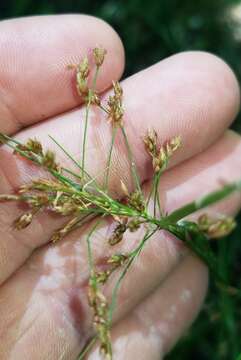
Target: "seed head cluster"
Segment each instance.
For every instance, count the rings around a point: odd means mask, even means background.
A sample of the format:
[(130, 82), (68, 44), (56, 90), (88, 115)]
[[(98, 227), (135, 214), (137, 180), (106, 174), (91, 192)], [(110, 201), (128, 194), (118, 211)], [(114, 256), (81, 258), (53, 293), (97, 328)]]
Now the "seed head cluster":
[(152, 130), (149, 130), (148, 134), (146, 135), (144, 139), (144, 143), (146, 148), (146, 150), (151, 157), (152, 159), (152, 163), (154, 172), (157, 173), (166, 168), (168, 162), (170, 158), (176, 150), (180, 148), (181, 144), (181, 140), (180, 136), (177, 136), (168, 141), (163, 145), (159, 147), (158, 144), (158, 139), (156, 131)]
[(224, 216), (216, 218), (211, 218), (213, 217), (208, 216), (208, 214), (202, 214), (198, 219), (198, 226), (200, 230), (204, 233), (211, 239), (216, 238), (220, 238), (228, 235), (233, 231), (236, 226), (236, 223), (234, 219), (230, 217), (224, 217)]
[[(123, 99), (123, 90), (119, 82), (112, 82), (113, 92), (105, 103), (96, 89), (96, 82), (99, 71), (104, 64), (106, 53), (105, 49), (96, 47), (92, 52), (91, 58), (84, 56), (78, 64), (68, 66), (75, 71), (74, 77), (76, 92), (84, 101), (86, 109), (86, 134), (89, 106), (95, 106), (105, 114), (106, 122), (110, 123), (112, 130), (119, 131), (125, 141), (131, 166), (134, 188), (130, 191), (125, 183), (121, 180), (121, 187), (123, 194), (123, 199), (117, 200), (110, 195), (106, 187), (98, 183), (86, 170), (83, 159), (81, 164), (77, 161), (73, 161), (78, 169), (74, 172), (58, 163), (54, 152), (50, 150), (44, 150), (42, 144), (36, 139), (29, 139), (25, 144), (0, 133), (0, 145), (7, 145), (12, 148), (14, 154), (30, 161), (43, 170), (43, 176), (23, 185), (13, 194), (0, 194), (0, 203), (8, 201), (16, 201), (27, 205), (27, 210), (14, 221), (13, 226), (15, 230), (22, 230), (30, 226), (35, 216), (42, 212), (53, 213), (66, 219), (65, 224), (60, 228), (55, 230), (50, 239), (53, 243), (60, 241), (73, 231), (90, 221), (104, 221), (107, 217), (115, 224), (113, 232), (105, 240), (110, 246), (111, 251), (122, 241), (127, 232), (135, 232), (142, 227), (145, 231), (145, 237), (139, 241), (139, 245), (128, 253), (114, 253), (107, 258), (103, 268), (97, 266), (92, 252), (91, 241), (87, 239), (89, 268), (88, 302), (93, 314), (93, 327), (100, 345), (100, 352), (106, 360), (110, 360), (113, 358), (110, 333), (111, 327), (111, 305), (105, 295), (104, 287), (113, 273), (121, 273), (119, 280), (127, 273), (131, 263), (140, 253), (145, 243), (154, 232), (163, 229), (177, 234), (178, 224), (172, 221), (168, 223), (169, 216), (152, 214), (148, 209), (150, 198), (154, 198), (154, 210), (159, 200), (159, 175), (165, 170), (170, 159), (181, 146), (181, 137), (176, 136), (160, 146), (157, 132), (150, 129), (144, 139), (144, 146), (151, 160), (154, 173), (152, 181), (153, 186), (149, 195), (145, 197), (138, 179), (133, 155), (125, 131)], [(218, 238), (228, 234), (236, 226), (234, 221), (231, 217), (212, 218), (205, 214), (198, 218), (195, 228), (202, 232), (209, 238)], [(64, 153), (72, 160), (71, 156), (64, 148)], [(90, 78), (91, 70), (95, 70), (94, 75)], [(85, 141), (81, 152), (85, 152)], [(111, 155), (110, 151), (108, 167), (110, 165)], [(95, 69), (91, 68), (90, 64), (94, 64)], [(93, 85), (90, 84), (93, 77)], [(55, 144), (59, 145), (54, 139)]]

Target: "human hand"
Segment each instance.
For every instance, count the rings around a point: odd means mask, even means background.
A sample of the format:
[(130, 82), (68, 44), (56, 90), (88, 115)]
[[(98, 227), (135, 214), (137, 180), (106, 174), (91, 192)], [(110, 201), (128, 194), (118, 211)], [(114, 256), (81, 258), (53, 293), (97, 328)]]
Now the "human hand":
[[(227, 65), (213, 55), (199, 52), (188, 52), (173, 56), (123, 81), (125, 112), (125, 127), (144, 186), (148, 187), (150, 172), (148, 166), (149, 158), (143, 150), (142, 138), (148, 128), (154, 127), (162, 141), (180, 133), (184, 145), (174, 158), (173, 167), (163, 175), (161, 182), (162, 205), (168, 212), (218, 187), (220, 179), (231, 182), (240, 176), (241, 141), (237, 134), (226, 130), (234, 118), (239, 108), (239, 89), (236, 79)], [(30, 227), (18, 232), (11, 228), (12, 221), (23, 212), (15, 203), (0, 205), (0, 359), (35, 359), (76, 359), (86, 341), (91, 335), (91, 317), (86, 298), (86, 286), (88, 278), (88, 269), (85, 233), (88, 229), (77, 230), (55, 245), (49, 243), (50, 235), (64, 223), (62, 218), (43, 213), (34, 219)], [(113, 30), (101, 20), (81, 15), (51, 16), (9, 20), (0, 23), (1, 60), (0, 65), (0, 132), (14, 134), (22, 140), (35, 136), (48, 148), (52, 148), (64, 162), (63, 156), (49, 139), (48, 135), (52, 135), (76, 157), (80, 157), (84, 109), (75, 93), (71, 72), (65, 69), (68, 64), (77, 63), (84, 54), (97, 45), (107, 48), (108, 53), (100, 74), (97, 87), (105, 97), (112, 81), (120, 77), (124, 67), (124, 54), (122, 44)], [(202, 303), (207, 287), (207, 269), (197, 258), (189, 254), (174, 237), (161, 232), (148, 243), (126, 278), (120, 291), (113, 332), (114, 359), (160, 359), (173, 345), (194, 319)], [(3, 145), (0, 150), (0, 193), (9, 193), (34, 177), (39, 177), (39, 169), (13, 156)], [(104, 168), (110, 140), (110, 126), (101, 121), (94, 112), (91, 117), (86, 164), (90, 173), (98, 175)], [(114, 150), (114, 169), (111, 175), (110, 187), (118, 195), (120, 177), (129, 185), (130, 180), (127, 159), (120, 144)], [(105, 240), (110, 224), (105, 224), (93, 238), (94, 252), (99, 263), (110, 253)], [(209, 210), (232, 215), (239, 209), (241, 197), (235, 196)], [(117, 248), (128, 249), (133, 246), (137, 235), (125, 238)], [(93, 350), (88, 359), (99, 359), (98, 350)], [(108, 296), (111, 290), (111, 283), (106, 290)]]

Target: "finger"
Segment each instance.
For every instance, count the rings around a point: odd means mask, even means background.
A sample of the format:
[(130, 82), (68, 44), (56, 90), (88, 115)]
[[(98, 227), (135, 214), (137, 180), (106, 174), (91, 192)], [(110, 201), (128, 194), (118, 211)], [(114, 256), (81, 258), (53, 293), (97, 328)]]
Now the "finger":
[[(240, 135), (229, 129), (216, 143), (203, 153), (187, 161), (182, 165), (177, 166), (163, 176), (160, 185), (159, 191), (162, 205), (165, 213), (169, 213), (178, 207), (183, 206), (189, 202), (193, 201), (231, 182), (239, 180), (241, 175), (241, 164), (239, 158), (241, 151), (241, 139)], [(240, 193), (236, 193), (225, 200), (215, 204), (208, 208), (208, 212), (218, 216), (218, 212), (226, 214), (235, 214), (239, 211), (241, 203), (241, 198)], [(191, 218), (197, 216), (196, 212)]]
[(112, 80), (120, 78), (124, 65), (124, 52), (122, 44), (118, 36), (113, 29), (102, 20), (87, 15), (58, 15), (56, 16), (39, 16), (1, 21), (0, 26), (0, 46), (1, 50), (0, 63), (0, 90), (1, 94), (0, 107), (0, 131), (8, 134), (14, 133), (21, 128), (71, 109), (80, 104), (80, 98), (76, 95), (73, 72), (67, 69), (67, 65), (77, 63), (96, 46), (101, 46), (109, 52), (103, 65), (101, 74), (97, 84), (97, 90), (102, 91), (110, 86)]
[[(237, 111), (239, 99), (237, 84), (233, 75), (223, 62), (210, 55), (195, 53), (184, 53), (171, 58), (129, 79), (123, 83), (126, 108), (126, 129), (142, 181), (147, 180), (151, 173), (150, 160), (143, 147), (142, 138), (148, 127), (154, 127), (158, 132), (161, 141), (172, 137), (180, 133), (184, 142), (182, 148), (173, 161), (173, 165), (181, 162), (207, 147), (222, 133)], [(33, 249), (49, 241), (51, 234), (65, 219), (50, 219), (49, 214), (36, 217), (30, 228), (18, 233), (9, 230), (9, 223), (19, 216), (19, 209), (12, 204), (2, 208), (2, 221), (5, 226), (6, 235), (1, 239), (5, 257), (5, 272), (9, 274), (22, 264), (31, 253)], [(84, 116), (84, 109), (50, 120), (25, 131), (20, 135), (21, 139), (38, 136), (46, 147), (51, 147), (58, 153), (57, 147), (49, 143), (48, 134), (53, 135), (77, 160), (79, 157), (83, 122), (78, 120)], [(87, 153), (86, 161), (87, 169), (93, 176), (102, 175), (106, 165), (108, 154), (110, 134), (110, 129), (105, 119), (101, 121), (93, 112), (90, 120), (92, 125), (88, 134)], [(7, 193), (33, 178), (39, 177), (40, 173), (32, 166), (26, 166), (26, 162), (17, 160), (3, 147), (1, 153), (1, 191)], [(121, 196), (120, 176), (131, 190), (131, 176), (128, 167), (128, 157), (123, 143), (119, 137), (113, 156), (110, 188), (116, 196)], [(222, 88), (224, 99), (220, 105), (220, 88), (216, 88), (221, 78), (225, 78), (226, 87)], [(152, 78), (149, 97), (147, 99), (145, 88)], [(170, 99), (175, 94), (176, 104), (170, 107)], [(145, 112), (145, 101), (151, 103), (148, 112)], [(208, 128), (209, 133), (202, 136), (203, 128)], [(191, 67), (195, 62), (199, 62), (199, 68)], [(199, 89), (196, 93), (192, 90), (194, 86)], [(62, 163), (65, 159), (61, 153), (60, 158)], [(186, 80), (188, 71), (191, 80)], [(16, 245), (19, 250), (12, 253)], [(204, 62), (204, 58), (208, 63), (208, 68)], [(176, 78), (173, 82), (173, 72)], [(138, 133), (133, 130), (138, 127)], [(9, 260), (13, 255), (15, 260)], [(204, 70), (200, 74), (200, 67)], [(71, 162), (66, 165), (72, 167)], [(185, 79), (185, 87), (182, 86)], [(136, 89), (134, 98), (134, 88)]]
[[(238, 111), (240, 98), (238, 83), (230, 69), (223, 61), (209, 54), (192, 52), (175, 55), (123, 81), (125, 112), (125, 120), (124, 124), (142, 181), (147, 180), (150, 175), (150, 158), (144, 150), (143, 139), (148, 129), (153, 128), (157, 131), (160, 144), (177, 135), (182, 137), (183, 146), (172, 161), (172, 166), (183, 161), (204, 150), (218, 139), (232, 122)], [(51, 147), (59, 153), (59, 149), (54, 145), (48, 135), (52, 136), (70, 152), (77, 160), (81, 158), (81, 147), (83, 132), (85, 108), (82, 108), (33, 127), (19, 134), (19, 138), (23, 140), (37, 135), (46, 147)], [(110, 145), (110, 127), (106, 120), (106, 115), (94, 108), (90, 116), (90, 129), (88, 135), (86, 162), (88, 172), (100, 178), (106, 166)], [(128, 167), (127, 151), (120, 133), (117, 138), (112, 161), (110, 185), (118, 196), (120, 173), (128, 185), (131, 184), (130, 172), (126, 171)], [(20, 181), (26, 181), (33, 175), (30, 168), (20, 174)], [(103, 102), (108, 98), (110, 92), (106, 92)], [(14, 181), (14, 185), (18, 187), (19, 181)]]
[[(92, 319), (87, 302), (86, 289), (89, 275), (86, 244), (86, 228), (71, 234), (64, 240), (53, 246), (47, 245), (35, 253), (24, 266), (3, 285), (0, 292), (0, 322), (6, 324), (2, 331), (2, 353), (6, 354), (12, 350), (21, 353), (37, 335), (39, 347), (43, 347), (45, 356), (49, 351), (56, 352), (59, 359), (62, 342), (66, 348), (66, 352), (73, 350), (73, 354), (77, 354), (81, 346), (91, 334)], [(214, 188), (218, 188), (220, 178), (231, 181), (237, 178), (240, 174), (241, 143), (239, 137), (231, 132), (204, 153), (181, 165), (177, 176), (173, 169), (163, 175), (162, 183), (166, 184), (171, 183), (172, 187), (168, 189), (167, 197), (173, 200), (168, 203), (170, 211), (174, 209), (190, 198), (190, 190), (194, 199)], [(115, 314), (116, 320), (124, 316), (149, 294), (161, 284), (183, 257), (184, 249), (176, 239), (164, 232), (158, 232), (146, 245), (137, 261), (133, 265), (122, 283), (118, 298), (118, 305)], [(99, 268), (111, 254), (130, 251), (139, 243), (141, 233), (128, 234), (120, 245), (110, 249), (107, 240), (110, 226), (103, 224), (91, 240), (94, 257)], [(221, 207), (215, 211), (236, 211), (240, 203), (240, 196), (226, 202), (220, 203)], [(206, 168), (202, 167), (202, 171), (196, 176), (192, 176), (192, 168), (197, 164), (205, 164), (204, 160), (208, 162)], [(114, 275), (106, 287), (106, 294), (109, 298), (118, 275)], [(179, 204), (174, 196), (183, 192)], [(20, 337), (21, 341), (13, 345), (15, 339)], [(39, 315), (37, 325), (32, 320)], [(181, 178), (187, 185), (182, 188)], [(45, 331), (43, 339), (38, 335)], [(46, 340), (48, 331), (50, 335)], [(183, 193), (185, 190), (186, 200)]]
[[(192, 256), (188, 256), (168, 277), (165, 282), (161, 285), (145, 300), (141, 303), (125, 318), (112, 329), (113, 356), (115, 360), (130, 360), (134, 358), (154, 360), (158, 360), (168, 352), (192, 323), (198, 312), (205, 296), (208, 282), (207, 270), (201, 261)], [(88, 359), (93, 360), (100, 359), (99, 351), (97, 347), (89, 356)]]
[[(219, 188), (224, 183), (228, 183), (240, 179), (241, 169), (240, 159), (241, 149), (241, 141), (240, 136), (229, 130), (217, 143), (201, 154), (172, 169), (163, 175), (160, 184), (161, 204), (162, 204), (164, 213), (170, 213), (177, 208), (197, 199)], [(186, 250), (181, 242), (169, 234), (164, 232), (158, 232), (146, 244), (141, 255), (133, 265), (131, 270), (123, 281), (117, 305), (121, 314), (125, 314), (160, 283), (170, 272), (182, 258), (186, 254)], [(214, 216), (221, 215), (235, 215), (241, 206), (241, 193), (236, 193), (228, 198), (202, 211), (202, 213), (210, 213)], [(116, 253), (127, 253), (137, 245), (144, 234), (140, 231), (133, 234), (127, 234), (124, 242), (119, 244), (115, 248)], [(93, 249), (96, 254), (98, 260), (104, 254), (108, 257), (114, 249), (110, 249), (107, 242), (105, 247), (101, 244), (102, 248), (100, 251), (98, 238)], [(106, 294), (110, 297), (114, 285), (118, 278), (118, 275), (113, 275), (106, 287)], [(147, 191), (150, 189), (150, 184), (146, 184)], [(192, 218), (196, 217), (197, 213), (192, 215)], [(132, 290), (135, 283), (135, 291)]]

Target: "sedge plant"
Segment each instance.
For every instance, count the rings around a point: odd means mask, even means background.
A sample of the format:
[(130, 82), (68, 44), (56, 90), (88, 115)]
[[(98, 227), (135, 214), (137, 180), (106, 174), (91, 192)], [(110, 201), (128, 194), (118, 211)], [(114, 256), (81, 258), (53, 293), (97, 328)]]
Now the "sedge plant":
[[(106, 360), (112, 360), (111, 331), (113, 314), (115, 309), (119, 290), (123, 279), (131, 269), (132, 264), (141, 253), (147, 242), (151, 241), (153, 235), (161, 230), (166, 230), (180, 239), (197, 255), (206, 263), (220, 288), (230, 293), (240, 296), (240, 291), (228, 285), (218, 270), (218, 260), (210, 245), (210, 239), (225, 236), (235, 228), (235, 220), (230, 217), (221, 216), (213, 219), (204, 211), (195, 222), (186, 220), (188, 216), (209, 206), (225, 198), (236, 191), (241, 191), (241, 180), (236, 182), (227, 184), (221, 188), (168, 214), (164, 214), (159, 194), (159, 185), (162, 174), (167, 168), (170, 158), (181, 147), (181, 139), (179, 135), (160, 144), (157, 133), (154, 129), (149, 130), (143, 140), (143, 144), (152, 164), (153, 173), (152, 184), (149, 194), (144, 194), (141, 187), (140, 179), (125, 128), (123, 101), (123, 91), (119, 82), (113, 82), (113, 94), (108, 98), (107, 103), (103, 102), (96, 90), (96, 82), (106, 55), (106, 50), (101, 48), (94, 48), (91, 55), (95, 65), (95, 70), (91, 86), (89, 81), (90, 67), (88, 57), (84, 57), (79, 64), (69, 66), (74, 72), (77, 93), (84, 100), (85, 106), (84, 131), (82, 144), (81, 159), (74, 159), (65, 148), (53, 138), (50, 138), (64, 153), (76, 168), (74, 172), (57, 162), (55, 154), (49, 150), (44, 150), (41, 143), (36, 139), (29, 139), (26, 143), (22, 143), (15, 139), (4, 134), (0, 134), (0, 143), (5, 144), (13, 149), (13, 153), (26, 159), (45, 170), (51, 176), (42, 177), (20, 187), (15, 194), (0, 194), (0, 202), (15, 201), (27, 204), (28, 210), (15, 220), (13, 225), (17, 230), (21, 230), (31, 225), (32, 219), (43, 211), (50, 211), (68, 219), (64, 226), (52, 233), (51, 242), (58, 242), (72, 231), (82, 226), (91, 220), (94, 224), (86, 238), (86, 244), (88, 251), (89, 277), (88, 290), (88, 302), (93, 314), (93, 326), (95, 335), (89, 342), (80, 355), (79, 360), (83, 359), (93, 345), (98, 341), (101, 353)], [(88, 137), (89, 114), (91, 106), (96, 107), (103, 111), (112, 130), (109, 152), (102, 183), (86, 171), (86, 156)], [(133, 186), (133, 190), (129, 190), (126, 184), (121, 180), (121, 186), (125, 198), (119, 200), (112, 196), (109, 190), (109, 179), (111, 171), (113, 149), (115, 145), (116, 136), (119, 132), (122, 137), (128, 156)], [(115, 223), (114, 230), (107, 240), (109, 245), (113, 250), (112, 254), (107, 260), (103, 271), (97, 266), (91, 242), (92, 237), (101, 222), (107, 217), (111, 217)], [(145, 230), (144, 235), (139, 241), (138, 245), (128, 252), (120, 253), (115, 251), (115, 245), (121, 242), (125, 233), (137, 231), (142, 225)], [(117, 280), (112, 290), (112, 298), (108, 301), (104, 294), (104, 287), (114, 272), (118, 272)]]

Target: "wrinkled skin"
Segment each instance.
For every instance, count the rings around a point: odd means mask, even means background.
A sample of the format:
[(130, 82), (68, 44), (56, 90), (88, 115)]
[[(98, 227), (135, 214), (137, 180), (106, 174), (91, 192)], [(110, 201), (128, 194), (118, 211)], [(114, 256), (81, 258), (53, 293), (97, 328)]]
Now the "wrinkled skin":
[[(155, 128), (161, 141), (180, 134), (183, 140), (183, 147), (174, 157), (170, 169), (164, 174), (160, 185), (162, 194), (161, 201), (165, 211), (169, 212), (191, 200), (217, 188), (221, 183), (237, 179), (241, 172), (241, 143), (239, 135), (227, 130), (239, 110), (239, 88), (233, 73), (224, 62), (211, 54), (199, 52), (187, 52), (175, 55), (123, 81), (125, 112), (125, 125), (144, 188), (148, 190), (151, 173), (148, 157), (143, 148), (142, 138), (148, 128)], [(91, 331), (91, 316), (86, 299), (86, 289), (88, 270), (85, 236), (89, 226), (73, 233), (55, 245), (49, 243), (50, 234), (63, 223), (64, 219), (44, 213), (39, 215), (27, 229), (17, 232), (11, 228), (12, 221), (23, 211), (18, 205), (6, 203), (0, 206), (0, 356), (3, 360), (76, 359)], [(108, 54), (97, 83), (98, 90), (106, 97), (112, 81), (120, 78), (124, 67), (124, 50), (118, 35), (104, 21), (83, 15), (37, 17), (0, 22), (0, 131), (16, 136), (22, 140), (36, 136), (47, 147), (57, 152), (60, 159), (72, 167), (47, 136), (52, 135), (76, 157), (80, 156), (84, 110), (74, 88), (74, 73), (65, 69), (68, 64), (78, 62), (84, 54), (97, 45), (107, 48)], [(119, 298), (112, 335), (113, 339), (114, 359), (159, 359), (168, 352), (192, 322), (201, 307), (207, 288), (208, 278), (206, 267), (195, 257), (188, 252), (178, 240), (164, 232), (159, 232), (148, 244), (123, 283)], [(91, 114), (88, 138), (87, 167), (92, 174), (100, 174), (105, 166), (111, 135), (110, 126), (99, 111), (94, 110)], [(0, 149), (0, 193), (9, 193), (32, 178), (40, 175), (39, 169), (12, 155), (9, 149), (2, 145)], [(110, 187), (116, 196), (121, 196), (120, 178), (131, 188), (127, 157), (122, 141), (118, 140), (114, 151)], [(110, 252), (106, 240), (112, 225), (111, 219), (102, 224), (93, 239), (93, 246), (97, 264), (101, 265)], [(208, 210), (215, 213), (235, 214), (240, 207), (241, 199), (238, 194)], [(125, 237), (124, 242), (116, 246), (116, 251), (131, 249), (141, 236), (140, 232)], [(94, 349), (87, 359), (100, 359), (98, 350)], [(109, 297), (114, 278), (105, 291)]]

